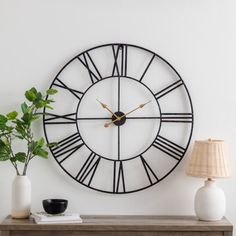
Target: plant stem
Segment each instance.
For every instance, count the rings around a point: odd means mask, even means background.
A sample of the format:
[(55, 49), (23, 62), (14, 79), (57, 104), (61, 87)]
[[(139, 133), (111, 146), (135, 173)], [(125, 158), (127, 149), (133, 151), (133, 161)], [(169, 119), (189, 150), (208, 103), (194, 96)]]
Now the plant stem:
[(10, 136), (7, 135), (5, 136), (9, 145), (10, 155), (10, 160), (12, 164), (16, 171), (16, 174), (19, 175), (20, 175), (18, 168), (17, 163), (12, 161), (13, 157), (14, 159), (14, 154), (12, 149), (11, 146), (12, 148), (11, 141), (12, 141)]

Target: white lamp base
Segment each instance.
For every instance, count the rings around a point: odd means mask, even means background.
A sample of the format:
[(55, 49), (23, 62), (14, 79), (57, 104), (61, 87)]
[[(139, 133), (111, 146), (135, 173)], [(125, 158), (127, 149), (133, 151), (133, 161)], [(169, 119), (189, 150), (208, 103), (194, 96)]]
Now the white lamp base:
[(198, 190), (195, 197), (195, 201), (194, 203), (196, 216), (200, 219), (198, 220), (209, 221), (214, 221), (221, 220), (225, 213), (226, 204), (225, 201), (225, 195), (222, 189), (218, 187), (217, 186), (214, 180), (205, 180), (205, 185)]

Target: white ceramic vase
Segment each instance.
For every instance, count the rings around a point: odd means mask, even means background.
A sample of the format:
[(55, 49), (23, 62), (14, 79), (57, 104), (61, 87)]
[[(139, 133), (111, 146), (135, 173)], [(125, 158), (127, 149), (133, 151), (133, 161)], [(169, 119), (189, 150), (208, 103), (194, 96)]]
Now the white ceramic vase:
[(30, 216), (31, 202), (31, 185), (30, 181), (28, 177), (24, 175), (24, 176), (17, 175), (14, 179), (12, 185), (12, 205), (11, 214), (12, 218), (27, 218)]
[(217, 186), (214, 180), (207, 180), (206, 182), (205, 180), (205, 185), (198, 190), (195, 197), (195, 211), (197, 216), (200, 220), (209, 221), (214, 221), (221, 220), (225, 213), (226, 203), (225, 199), (225, 195), (222, 189)]

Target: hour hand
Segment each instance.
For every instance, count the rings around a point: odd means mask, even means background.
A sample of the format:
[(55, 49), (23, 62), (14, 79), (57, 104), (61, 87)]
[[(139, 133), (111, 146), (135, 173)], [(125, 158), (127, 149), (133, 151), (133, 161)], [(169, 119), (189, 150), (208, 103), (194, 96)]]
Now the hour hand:
[(108, 110), (112, 115), (116, 117), (116, 119), (120, 119), (117, 115), (110, 110), (108, 106), (97, 99), (96, 99), (104, 109)]

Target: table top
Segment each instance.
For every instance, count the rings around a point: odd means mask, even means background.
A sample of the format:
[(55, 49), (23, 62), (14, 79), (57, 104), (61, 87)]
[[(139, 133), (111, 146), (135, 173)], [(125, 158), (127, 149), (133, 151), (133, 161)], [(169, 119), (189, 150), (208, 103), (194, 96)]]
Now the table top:
[(0, 225), (0, 231), (3, 230), (77, 230), (81, 231), (85, 230), (94, 231), (120, 231), (124, 230), (129, 231), (173, 231), (233, 231), (233, 226), (225, 217), (221, 220), (212, 222), (202, 221), (197, 220), (195, 216), (168, 216), (146, 215), (89, 215), (80, 215), (84, 223), (70, 224), (47, 224), (41, 225), (37, 224), (31, 219), (12, 219), (11, 216), (7, 216)]

